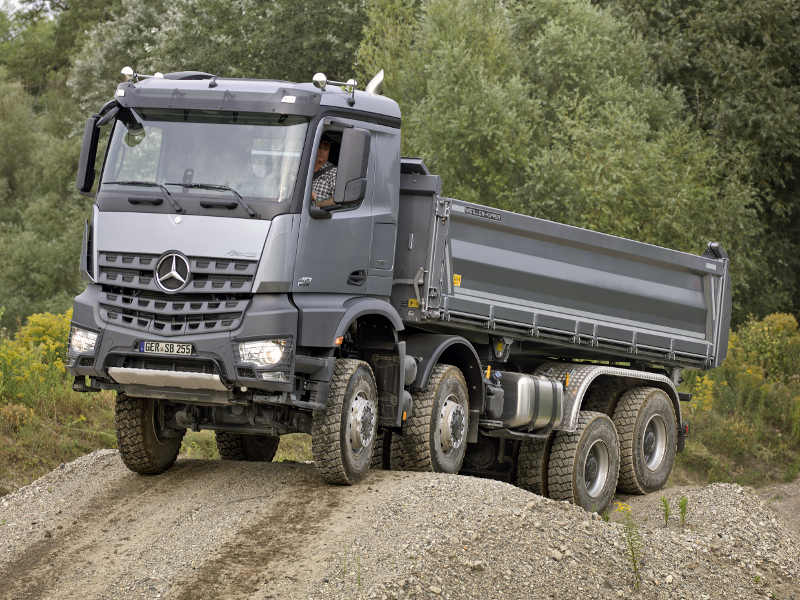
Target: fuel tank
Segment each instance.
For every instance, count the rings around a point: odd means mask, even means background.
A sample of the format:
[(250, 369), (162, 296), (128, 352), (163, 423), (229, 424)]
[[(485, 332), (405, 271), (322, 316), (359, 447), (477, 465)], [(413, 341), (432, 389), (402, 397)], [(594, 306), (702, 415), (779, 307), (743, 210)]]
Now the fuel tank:
[(561, 421), (563, 408), (563, 387), (561, 383), (545, 377), (512, 372), (501, 372), (504, 401), (502, 419), (504, 426), (510, 429), (516, 429), (523, 428), (531, 431), (544, 428)]

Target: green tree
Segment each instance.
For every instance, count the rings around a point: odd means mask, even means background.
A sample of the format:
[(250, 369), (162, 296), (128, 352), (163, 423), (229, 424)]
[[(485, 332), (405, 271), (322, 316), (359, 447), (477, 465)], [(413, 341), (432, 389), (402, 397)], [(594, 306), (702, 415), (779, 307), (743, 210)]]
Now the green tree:
[(659, 85), (646, 45), (624, 22), (584, 1), (567, 3), (556, 0), (520, 0), (506, 5), (486, 0), (430, 1), (415, 11), (396, 0), (381, 0), (369, 8), (369, 21), (359, 53), (359, 66), (365, 74), (389, 64), (397, 70), (387, 72), (385, 92), (400, 102), (404, 123), (404, 153), (421, 155), (442, 178), (446, 193), (457, 197), (696, 253), (710, 240), (720, 240), (732, 254), (737, 315), (746, 314), (749, 295), (757, 287), (761, 264), (749, 249), (760, 230), (752, 205), (753, 191), (742, 174), (743, 156), (722, 156), (712, 142), (685, 117), (686, 107), (680, 90)]
[(74, 140), (53, 135), (46, 130), (47, 119), (35, 113), (33, 100), (20, 83), (6, 80), (5, 69), (0, 67), (0, 197), (3, 209), (0, 219), (0, 304), (3, 308), (0, 326), (13, 329), (31, 312), (47, 310), (65, 310), (69, 305), (69, 300), (80, 288), (77, 266), (81, 238), (82, 216), (86, 213), (88, 202), (72, 190), (77, 150)]
[(780, 308), (800, 311), (800, 118), (800, 4), (795, 0), (754, 0), (747, 2), (730, 2), (720, 0), (596, 0), (617, 15), (626, 17), (646, 40), (648, 50), (661, 82), (681, 88), (688, 101), (688, 108), (696, 124), (713, 136), (723, 153), (745, 154), (749, 168), (744, 172), (758, 191), (757, 205), (760, 219), (766, 225), (766, 234), (760, 245), (760, 252), (769, 257), (763, 276), (768, 287), (755, 297), (750, 309), (760, 316)]
[(120, 9), (110, 22), (100, 24), (89, 32), (86, 43), (76, 57), (70, 80), (74, 93), (82, 98), (84, 110), (92, 110), (110, 96), (122, 66), (127, 65), (142, 73), (200, 70), (230, 77), (255, 77), (309, 82), (315, 71), (324, 71), (331, 79), (352, 77), (352, 65), (366, 18), (362, 0), (338, 0), (326, 3), (310, 0), (275, 0), (271, 2), (256, 0), (179, 0), (169, 3), (154, 0), (144, 3), (137, 0), (121, 0)]

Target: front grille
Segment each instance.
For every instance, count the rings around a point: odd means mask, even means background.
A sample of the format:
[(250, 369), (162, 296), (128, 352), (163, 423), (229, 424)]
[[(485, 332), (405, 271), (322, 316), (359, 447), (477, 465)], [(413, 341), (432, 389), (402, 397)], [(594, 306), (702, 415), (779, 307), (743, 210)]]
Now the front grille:
[(188, 283), (179, 293), (171, 294), (162, 291), (155, 282), (154, 271), (159, 255), (101, 252), (98, 263), (101, 288), (100, 315), (104, 321), (162, 336), (169, 336), (226, 331), (238, 328), (248, 304), (258, 261), (227, 260), (197, 257), (188, 257), (191, 273)]

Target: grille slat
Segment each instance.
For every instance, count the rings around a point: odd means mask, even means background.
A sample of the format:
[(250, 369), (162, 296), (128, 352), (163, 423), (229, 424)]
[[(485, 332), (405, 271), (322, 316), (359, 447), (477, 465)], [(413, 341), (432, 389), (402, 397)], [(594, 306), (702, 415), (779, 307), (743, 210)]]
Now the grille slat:
[(249, 261), (192, 257), (188, 257), (191, 268), (191, 278), (187, 286), (177, 294), (167, 294), (156, 285), (153, 271), (159, 260), (159, 255), (141, 255), (128, 253), (100, 252), (98, 263), (102, 292), (100, 312), (104, 320), (161, 336), (172, 336), (187, 333), (205, 333), (231, 330), (239, 326), (248, 304), (258, 261)]

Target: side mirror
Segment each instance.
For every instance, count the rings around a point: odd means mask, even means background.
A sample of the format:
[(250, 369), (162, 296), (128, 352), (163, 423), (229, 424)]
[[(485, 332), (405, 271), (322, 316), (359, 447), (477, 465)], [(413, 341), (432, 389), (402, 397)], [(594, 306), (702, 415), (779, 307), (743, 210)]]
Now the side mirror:
[(76, 181), (77, 190), (83, 193), (87, 193), (91, 191), (95, 177), (95, 163), (100, 129), (97, 122), (102, 118), (98, 115), (94, 115), (87, 120), (84, 131), (81, 151), (78, 166)]
[(343, 131), (340, 154), (338, 163), (336, 187), (334, 193), (334, 202), (338, 205), (359, 202), (365, 197), (367, 184), (367, 172), (370, 144), (370, 135), (367, 130), (358, 128), (348, 128)]

